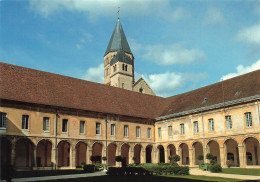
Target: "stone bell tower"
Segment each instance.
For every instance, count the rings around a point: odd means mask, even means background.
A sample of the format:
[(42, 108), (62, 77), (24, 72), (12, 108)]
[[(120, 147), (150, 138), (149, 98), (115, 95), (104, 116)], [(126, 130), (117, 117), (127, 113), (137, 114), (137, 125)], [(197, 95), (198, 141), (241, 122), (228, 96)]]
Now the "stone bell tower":
[(104, 84), (121, 88), (129, 90), (133, 90), (134, 78), (134, 58), (128, 43), (121, 24), (120, 21), (119, 17), (110, 40), (104, 56)]

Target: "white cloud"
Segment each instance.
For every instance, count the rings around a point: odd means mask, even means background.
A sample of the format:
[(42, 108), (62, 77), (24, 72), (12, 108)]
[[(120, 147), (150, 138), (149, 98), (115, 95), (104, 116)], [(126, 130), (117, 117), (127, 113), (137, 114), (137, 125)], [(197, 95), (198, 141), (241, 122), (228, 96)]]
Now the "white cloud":
[(240, 31), (239, 32), (237, 35), (237, 39), (243, 41), (244, 41), (250, 44), (251, 45), (256, 46), (260, 46), (260, 24), (259, 24), (252, 26), (244, 29)]
[[(179, 89), (183, 87), (188, 82), (198, 82), (201, 80), (205, 79), (207, 76), (207, 74), (205, 73), (200, 73), (194, 74), (196, 73), (191, 73), (187, 74), (183, 73), (166, 72), (166, 73), (155, 74), (147, 75), (140, 75), (141, 76), (146, 80), (149, 85), (156, 94), (157, 95), (165, 97), (166, 96), (173, 95), (174, 92)], [(137, 74), (138, 77), (139, 74)]]
[(253, 65), (247, 66), (239, 65), (236, 67), (236, 71), (235, 73), (231, 73), (223, 76), (222, 75), (221, 80), (225, 80), (239, 75), (254, 71), (260, 69), (260, 58), (259, 60), (252, 64)]
[(227, 21), (224, 16), (220, 9), (212, 7), (211, 7), (209, 8), (208, 8), (205, 15), (204, 22), (206, 24), (221, 24), (226, 22)]
[(120, 0), (121, 1), (115, 0), (30, 0), (30, 5), (31, 9), (43, 16), (46, 17), (57, 12), (63, 11), (78, 12), (82, 12), (87, 14), (90, 20), (94, 20), (100, 15), (112, 16), (116, 16), (117, 11), (117, 7), (120, 6), (121, 11), (120, 12), (120, 17), (125, 15), (130, 16), (141, 16), (151, 14), (158, 16), (163, 18), (167, 20), (171, 20), (176, 21), (188, 17), (190, 17), (190, 13), (185, 9), (181, 7), (178, 7), (173, 10), (170, 4), (170, 0)]
[(182, 19), (191, 17), (191, 13), (182, 7), (177, 7), (175, 10), (169, 13), (168, 14), (164, 13), (166, 15), (167, 19), (169, 19), (173, 21), (177, 21)]
[(145, 53), (142, 56), (148, 60), (151, 60), (156, 63), (162, 65), (163, 65), (184, 64), (201, 61), (206, 59), (206, 57), (203, 51), (199, 49), (189, 49), (185, 48), (180, 45), (175, 44), (173, 45), (152, 45), (144, 46)]
[(101, 83), (104, 83), (104, 66), (105, 65), (101, 64), (96, 67), (92, 67), (86, 70), (86, 72), (83, 76), (82, 79), (84, 79), (90, 81)]

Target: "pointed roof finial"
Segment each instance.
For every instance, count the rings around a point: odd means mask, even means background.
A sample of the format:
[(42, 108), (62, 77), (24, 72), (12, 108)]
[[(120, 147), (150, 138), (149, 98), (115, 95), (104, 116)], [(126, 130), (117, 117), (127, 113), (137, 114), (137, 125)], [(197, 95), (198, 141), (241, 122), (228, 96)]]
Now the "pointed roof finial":
[(118, 16), (118, 20), (121, 18), (119, 17), (120, 11), (120, 6), (118, 6), (118, 11), (117, 12)]

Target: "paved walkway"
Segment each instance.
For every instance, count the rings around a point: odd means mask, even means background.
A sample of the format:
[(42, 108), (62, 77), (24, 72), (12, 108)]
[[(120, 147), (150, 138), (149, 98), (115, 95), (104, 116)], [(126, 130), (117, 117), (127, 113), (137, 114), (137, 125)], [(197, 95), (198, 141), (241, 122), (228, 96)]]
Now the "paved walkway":
[[(41, 181), (50, 180), (65, 179), (82, 178), (86, 177), (101, 176), (106, 175), (106, 172), (105, 171), (101, 171), (101, 172), (90, 173), (82, 174), (63, 175), (55, 176), (50, 176), (38, 177), (22, 178), (16, 178), (12, 179), (12, 182), (26, 182)], [(2, 182), (6, 182), (4, 179)]]
[(244, 175), (233, 174), (217, 173), (212, 173), (209, 171), (204, 171), (198, 168), (190, 168), (190, 174), (193, 175), (200, 175), (212, 177), (216, 177), (231, 178), (235, 179), (250, 180), (260, 180), (260, 176)]

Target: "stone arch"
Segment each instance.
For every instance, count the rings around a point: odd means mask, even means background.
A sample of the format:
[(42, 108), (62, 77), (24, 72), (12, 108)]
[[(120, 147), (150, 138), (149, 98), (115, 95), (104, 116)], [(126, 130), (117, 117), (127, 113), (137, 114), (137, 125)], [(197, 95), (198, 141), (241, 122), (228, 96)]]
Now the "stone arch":
[(58, 166), (61, 167), (70, 166), (70, 154), (71, 144), (66, 140), (62, 140), (58, 143), (57, 147), (58, 153)]
[(1, 153), (0, 151), (1, 157), (1, 165), (5, 166), (7, 165), (11, 165), (11, 155), (10, 155), (11, 153), (12, 145), (11, 141), (7, 138), (5, 137), (1, 137), (0, 140), (1, 140), (0, 147)]
[(122, 165), (123, 167), (128, 165), (129, 163), (129, 153), (130, 145), (127, 143), (125, 143), (121, 145), (121, 154), (123, 158)]
[(38, 141), (36, 149), (36, 163), (37, 167), (44, 167), (51, 166), (51, 158), (52, 144), (50, 140), (46, 139), (41, 139), (43, 140)]
[[(174, 144), (169, 144), (167, 147), (167, 148), (168, 153), (167, 151), (168, 155), (167, 157), (176, 155), (176, 148)], [(173, 162), (172, 160), (171, 162)]]
[(193, 153), (193, 160), (195, 165), (199, 165), (200, 163), (199, 159), (198, 161), (198, 156), (201, 155), (205, 156), (203, 154), (203, 146), (201, 142), (197, 141), (196, 141), (192, 143)]
[(259, 140), (257, 138), (250, 136), (248, 137), (243, 140), (243, 144), (245, 151), (246, 155), (244, 156), (246, 157), (245, 161), (247, 165), (260, 165), (260, 147)]
[(208, 153), (209, 153), (213, 155), (215, 159), (218, 164), (221, 164), (220, 152), (220, 148), (219, 143), (215, 140), (210, 140), (209, 142), (208, 140), (206, 147), (207, 145), (207, 149)]
[(16, 143), (15, 147), (16, 153), (15, 164), (16, 168), (32, 168), (35, 164), (34, 157), (34, 153), (33, 151), (35, 147), (34, 143), (28, 138), (21, 138), (16, 141)]
[(231, 160), (232, 161), (232, 165), (235, 166), (240, 166), (239, 159), (238, 142), (236, 140), (232, 138), (229, 138), (224, 141), (224, 147), (226, 150), (226, 154), (225, 152), (226, 158), (227, 160)]
[(108, 151), (107, 150), (108, 154), (107, 158), (108, 162), (107, 160), (108, 163), (108, 166), (116, 166), (116, 162), (115, 160), (117, 147), (116, 143), (112, 142), (108, 145), (107, 149)]
[(188, 144), (184, 143), (180, 143), (179, 148), (180, 152), (180, 156), (181, 160), (180, 158), (180, 163), (183, 165), (189, 165), (190, 163), (189, 153), (189, 149)]
[(256, 136), (252, 135), (248, 135), (246, 136), (242, 139), (242, 144), (244, 145), (246, 140), (249, 138), (253, 138), (257, 140), (260, 146), (260, 138), (259, 140)]
[(75, 166), (76, 164), (76, 168), (77, 167), (81, 166), (81, 163), (87, 163), (87, 149), (88, 147), (87, 143), (86, 143), (82, 141), (78, 141), (75, 146), (75, 151), (76, 159), (75, 163), (76, 162)]
[(136, 144), (134, 147), (134, 157), (137, 159), (133, 162), (135, 162), (135, 164), (140, 164), (141, 162), (141, 154), (142, 148), (143, 148), (141, 144)]
[(163, 145), (158, 145), (160, 146), (157, 146), (158, 151), (158, 155), (159, 163), (165, 163), (165, 151)]
[(103, 144), (100, 142), (94, 142), (92, 146), (92, 156), (96, 157), (95, 158), (95, 162), (100, 162), (101, 164), (102, 160), (102, 156)]
[(145, 147), (146, 159), (146, 163), (152, 163), (152, 154), (153, 146), (150, 144), (149, 144)]

